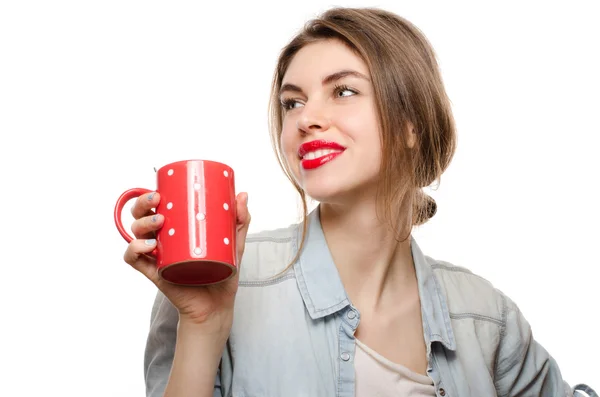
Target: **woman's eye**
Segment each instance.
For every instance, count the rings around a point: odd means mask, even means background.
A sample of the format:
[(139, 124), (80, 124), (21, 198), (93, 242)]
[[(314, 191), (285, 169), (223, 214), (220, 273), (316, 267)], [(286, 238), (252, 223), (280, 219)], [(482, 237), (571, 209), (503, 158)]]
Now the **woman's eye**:
[(298, 107), (302, 105), (300, 102), (294, 99), (285, 99), (280, 101), (282, 106), (285, 110), (290, 110)]
[(336, 87), (336, 88), (335, 92), (337, 97), (346, 97), (351, 96), (356, 94), (358, 93), (354, 90), (344, 86), (339, 86), (341, 87)]

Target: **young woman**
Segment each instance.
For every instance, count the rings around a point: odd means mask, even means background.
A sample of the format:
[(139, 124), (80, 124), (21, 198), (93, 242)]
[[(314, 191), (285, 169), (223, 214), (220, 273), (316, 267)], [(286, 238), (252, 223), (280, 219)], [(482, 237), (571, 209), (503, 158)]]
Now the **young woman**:
[[(155, 283), (159, 290), (154, 306), (145, 359), (145, 375), (148, 396), (364, 396), (564, 396), (573, 394), (552, 358), (532, 337), (531, 329), (515, 304), (486, 281), (465, 269), (424, 255), (411, 234), (412, 227), (425, 222), (436, 213), (436, 203), (421, 190), (440, 178), (453, 157), (456, 142), (454, 121), (433, 51), (423, 34), (408, 21), (383, 10), (334, 8), (309, 23), (281, 52), (274, 76), (271, 107), (273, 143), (281, 164), (304, 201), (305, 213), (304, 223), (247, 236), (250, 219), (246, 193), (237, 194), (238, 256), (242, 258), (239, 275), (223, 283), (207, 287), (188, 287), (169, 284), (158, 278), (154, 262), (145, 255), (155, 248), (154, 232), (160, 228), (164, 218), (151, 212), (161, 199), (157, 193), (140, 197), (134, 206), (133, 240), (125, 252), (124, 260)], [(320, 202), (310, 214), (306, 214), (307, 196)]]

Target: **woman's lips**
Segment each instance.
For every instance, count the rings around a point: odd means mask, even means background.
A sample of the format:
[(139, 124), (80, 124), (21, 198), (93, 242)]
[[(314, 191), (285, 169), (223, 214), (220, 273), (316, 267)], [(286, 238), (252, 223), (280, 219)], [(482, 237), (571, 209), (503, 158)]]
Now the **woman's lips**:
[[(302, 158), (301, 164), (303, 168), (309, 170), (317, 168), (331, 161), (341, 154), (346, 148), (335, 142), (321, 139), (322, 140), (315, 140), (303, 143), (299, 148), (298, 153), (299, 157)], [(319, 151), (323, 150), (328, 150), (330, 152), (313, 159), (306, 159), (308, 153)]]
[(315, 140), (307, 142), (301, 144), (298, 150), (298, 154), (301, 158), (305, 156), (308, 152), (315, 151), (322, 149), (331, 149), (343, 151), (345, 147), (333, 141), (324, 140), (320, 138), (319, 140)]
[(311, 170), (319, 167), (331, 161), (344, 152), (340, 151), (338, 152), (333, 152), (317, 158), (313, 159), (303, 159), (301, 162), (302, 167), (307, 170)]

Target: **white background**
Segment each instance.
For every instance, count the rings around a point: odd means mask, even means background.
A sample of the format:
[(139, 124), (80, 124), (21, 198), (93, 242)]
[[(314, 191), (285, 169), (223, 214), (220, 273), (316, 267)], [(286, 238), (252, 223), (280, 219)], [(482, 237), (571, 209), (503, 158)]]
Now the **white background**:
[[(142, 364), (154, 287), (121, 260), (126, 245), (113, 224), (113, 205), (122, 191), (135, 186), (154, 188), (154, 167), (189, 157), (225, 161), (236, 170), (237, 191), (249, 191), (253, 231), (286, 225), (299, 219), (298, 200), (272, 155), (267, 129), (267, 103), (271, 78), (278, 52), (307, 19), (330, 6), (324, 1), (283, 2), (275, 4), (224, 1), (212, 3), (115, 0), (109, 1), (4, 1), (0, 7), (0, 110), (1, 306), (2, 395), (142, 396), (144, 392)], [(339, 5), (380, 6), (408, 18), (424, 31), (436, 49), (458, 125), (459, 149), (438, 190), (430, 192), (438, 203), (438, 215), (413, 233), (425, 254), (473, 269), (515, 300), (531, 323), (536, 339), (556, 358), (568, 383), (587, 382), (600, 387), (598, 328), (598, 250), (600, 211), (598, 207), (600, 61), (597, 54), (600, 29), (592, 2), (493, 2), (367, 1), (339, 1)]]

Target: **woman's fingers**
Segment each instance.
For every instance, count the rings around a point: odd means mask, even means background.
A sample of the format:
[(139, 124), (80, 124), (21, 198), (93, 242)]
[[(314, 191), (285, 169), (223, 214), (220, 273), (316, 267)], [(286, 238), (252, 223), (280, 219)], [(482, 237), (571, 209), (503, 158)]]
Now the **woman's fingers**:
[(149, 239), (155, 237), (155, 233), (162, 225), (164, 221), (164, 216), (154, 213), (153, 208), (157, 207), (160, 200), (160, 195), (156, 192), (151, 192), (138, 197), (135, 202), (131, 210), (133, 216), (135, 220), (131, 226), (131, 230), (136, 239)]
[(244, 250), (245, 242), (251, 219), (247, 204), (248, 202), (248, 194), (244, 192), (237, 195), (236, 200), (236, 213), (237, 219), (236, 221), (237, 225), (236, 230), (237, 234), (236, 237), (237, 241), (236, 243), (237, 247), (238, 261), (241, 260)]
[(131, 210), (132, 214), (135, 219), (139, 219), (143, 217), (147, 216), (153, 213), (152, 209), (157, 207), (160, 201), (160, 197), (159, 193), (155, 192), (151, 192), (140, 196), (137, 198)]
[(150, 239), (155, 237), (155, 232), (163, 226), (164, 220), (164, 216), (160, 214), (151, 214), (153, 215), (146, 216), (133, 222), (131, 226), (131, 230), (134, 235), (137, 239)]
[(245, 226), (249, 225), (250, 221), (250, 216), (247, 204), (248, 202), (248, 195), (245, 191), (236, 195), (236, 213), (237, 217), (236, 222), (239, 230), (240, 226)]
[(130, 265), (136, 270), (143, 274), (155, 284), (158, 282), (158, 275), (156, 267), (156, 260), (151, 255), (152, 251), (156, 248), (156, 239), (136, 239), (129, 244), (124, 254), (124, 261)]

